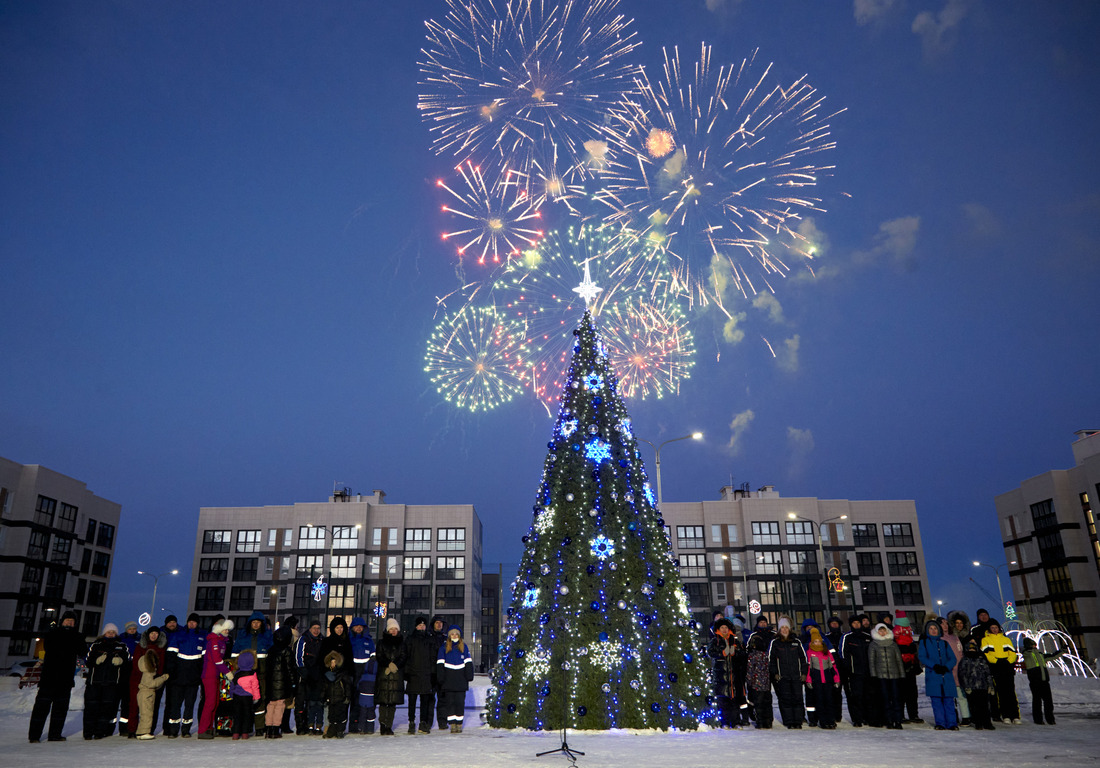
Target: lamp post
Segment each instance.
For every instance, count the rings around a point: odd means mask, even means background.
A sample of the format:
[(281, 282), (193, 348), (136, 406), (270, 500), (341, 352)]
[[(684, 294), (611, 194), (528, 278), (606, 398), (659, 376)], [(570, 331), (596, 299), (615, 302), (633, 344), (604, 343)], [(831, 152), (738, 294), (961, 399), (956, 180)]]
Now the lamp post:
[(988, 567), (994, 570), (1000, 599), (1000, 612), (1003, 617), (1006, 605), (1004, 598), (1002, 586), (999, 574), (999, 567), (979, 561), (973, 561), (973, 566), (981, 566)]
[(742, 572), (743, 588), (743, 592), (742, 599), (747, 609), (749, 598), (747, 584), (747, 570), (745, 562), (743, 559), (735, 555), (727, 554), (722, 554), (722, 560), (732, 560), (737, 562)]
[(158, 584), (160, 577), (168, 575), (178, 575), (178, 569), (174, 569), (171, 571), (159, 574), (154, 574), (139, 570), (137, 573), (141, 575), (151, 576), (154, 580), (154, 584), (151, 609), (150, 610), (150, 622), (155, 618), (155, 607)]
[[(821, 534), (822, 526), (830, 522), (841, 520), (846, 520), (848, 516), (846, 514), (828, 518), (820, 523), (800, 516), (796, 513), (792, 512), (788, 514), (788, 519), (797, 520), (809, 523), (817, 528), (817, 545), (819, 558), (818, 567), (820, 572), (823, 596), (823, 604), (827, 612), (831, 609), (828, 593), (828, 582), (824, 560), (822, 539)], [(828, 618), (823, 616), (823, 620)]]
[(703, 432), (694, 432), (694, 433), (671, 439), (662, 442), (656, 445), (650, 441), (641, 438), (637, 438), (639, 441), (644, 442), (654, 448), (655, 452), (655, 468), (657, 488), (658, 509), (660, 509), (662, 502), (661, 467), (661, 460), (660, 456), (662, 447), (670, 443), (690, 439), (698, 440), (703, 438)]

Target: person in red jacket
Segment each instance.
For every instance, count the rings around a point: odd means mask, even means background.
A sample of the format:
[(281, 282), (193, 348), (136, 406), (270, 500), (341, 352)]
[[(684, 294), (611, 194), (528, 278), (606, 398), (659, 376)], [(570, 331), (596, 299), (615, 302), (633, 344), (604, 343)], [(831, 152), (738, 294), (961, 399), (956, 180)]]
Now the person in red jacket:
[(216, 622), (206, 640), (202, 676), (203, 701), (199, 723), (198, 739), (213, 739), (215, 718), (221, 691), (221, 678), (224, 676), (231, 680), (232, 674), (228, 662), (227, 639), (234, 626), (233, 620), (225, 619), (224, 621)]

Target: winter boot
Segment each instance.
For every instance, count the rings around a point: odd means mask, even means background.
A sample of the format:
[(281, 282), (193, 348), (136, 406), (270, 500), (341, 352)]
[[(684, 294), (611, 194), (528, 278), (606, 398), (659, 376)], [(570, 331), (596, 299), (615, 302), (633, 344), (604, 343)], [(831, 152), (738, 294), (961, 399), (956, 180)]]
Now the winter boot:
[(191, 735), (191, 723), (186, 722), (181, 725), (180, 736), (184, 738), (189, 738)]
[(369, 735), (373, 735), (375, 732), (375, 720), (369, 720), (366, 724), (364, 732)]
[(407, 731), (409, 735), (415, 735), (416, 729), (416, 725), (412, 722), (410, 722)]

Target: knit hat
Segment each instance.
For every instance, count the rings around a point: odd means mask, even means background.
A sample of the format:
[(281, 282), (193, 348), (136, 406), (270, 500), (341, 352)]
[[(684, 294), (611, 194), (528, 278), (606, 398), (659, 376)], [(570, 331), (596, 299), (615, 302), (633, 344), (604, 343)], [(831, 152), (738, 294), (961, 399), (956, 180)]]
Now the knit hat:
[(238, 669), (242, 671), (252, 671), (255, 667), (256, 659), (254, 655), (250, 650), (242, 651), (238, 657), (237, 662)]
[(298, 625), (299, 621), (296, 616), (292, 615), (288, 615), (282, 620), (281, 626), (287, 627), (291, 629), (295, 629)]
[(862, 616), (858, 614), (853, 614), (855, 615), (850, 616), (849, 621), (850, 626), (856, 626), (861, 625), (862, 621)]
[(174, 614), (170, 614), (165, 618), (164, 623), (166, 625), (174, 622), (178, 625), (178, 618)]
[(197, 624), (201, 623), (201, 620), (198, 614), (192, 611), (187, 618), (187, 622), (189, 623), (193, 621)]
[(386, 624), (386, 631), (389, 632), (390, 630), (395, 628), (399, 630), (400, 626), (398, 622), (393, 618), (388, 618)]
[(313, 626), (322, 627), (322, 623), (318, 620), (312, 620), (310, 623), (309, 627), (311, 630)]
[(101, 635), (106, 635), (110, 631), (114, 631), (118, 635), (118, 627), (114, 623), (108, 622), (103, 627)]
[(810, 641), (809, 645), (812, 650), (821, 652), (825, 649), (819, 629), (815, 626), (811, 626), (809, 630)]
[(910, 627), (910, 622), (905, 611), (901, 610), (897, 610), (894, 624), (899, 627)]
[(785, 626), (790, 629), (792, 628), (792, 624), (790, 619), (786, 616), (782, 616), (778, 619), (777, 626), (779, 629)]
[(125, 623), (124, 628), (127, 632), (132, 629), (136, 630), (138, 628), (138, 624), (134, 621), (130, 621)]

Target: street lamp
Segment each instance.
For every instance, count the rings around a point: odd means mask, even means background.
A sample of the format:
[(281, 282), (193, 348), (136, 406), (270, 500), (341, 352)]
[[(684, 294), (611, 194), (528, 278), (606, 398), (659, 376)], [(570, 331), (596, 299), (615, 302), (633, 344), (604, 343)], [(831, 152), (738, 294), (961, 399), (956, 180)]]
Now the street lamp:
[(831, 610), (830, 602), (828, 596), (828, 582), (824, 560), (822, 539), (821, 534), (822, 526), (830, 522), (841, 520), (845, 520), (849, 517), (845, 514), (829, 518), (819, 523), (809, 519), (800, 516), (796, 513), (790, 511), (788, 518), (809, 523), (817, 528), (817, 543), (819, 559), (818, 565), (820, 570), (823, 598), (823, 604), (826, 610)]
[(159, 578), (168, 575), (178, 575), (178, 569), (173, 569), (172, 571), (159, 574), (153, 574), (139, 570), (137, 573), (141, 575), (151, 576), (154, 580), (152, 603), (150, 611), (150, 622), (155, 618), (155, 605)]
[(1002, 586), (998, 567), (993, 565), (978, 561), (973, 561), (973, 566), (981, 566), (988, 567), (994, 570), (1000, 599), (1000, 611), (1003, 616), (1006, 605), (1004, 598)]
[(732, 560), (737, 562), (741, 570), (743, 579), (743, 594), (742, 599), (747, 608), (749, 599), (748, 595), (747, 580), (747, 569), (745, 561), (736, 555), (726, 554), (722, 554), (722, 560)]
[(703, 438), (703, 432), (694, 432), (694, 433), (664, 441), (656, 445), (649, 441), (642, 438), (637, 438), (639, 441), (644, 442), (651, 446), (655, 451), (655, 468), (657, 488), (658, 509), (660, 509), (662, 501), (661, 468), (661, 460), (660, 455), (662, 447), (670, 443), (690, 439), (698, 440)]
[[(328, 581), (331, 583), (334, 569), (333, 566), (335, 539), (335, 529), (337, 525), (333, 524), (330, 531), (329, 527), (321, 526), (321, 530), (325, 533), (322, 539), (322, 547), (324, 538), (328, 536), (330, 543), (328, 561)], [(353, 526), (356, 531), (362, 530), (362, 524), (356, 524)], [(307, 527), (312, 528), (317, 527), (312, 523), (306, 523)], [(346, 595), (341, 595), (341, 601), (346, 600)], [(350, 526), (339, 526), (342, 527), (352, 527)], [(312, 579), (312, 571), (311, 573), (311, 581)], [(310, 618), (312, 613), (311, 609)]]

